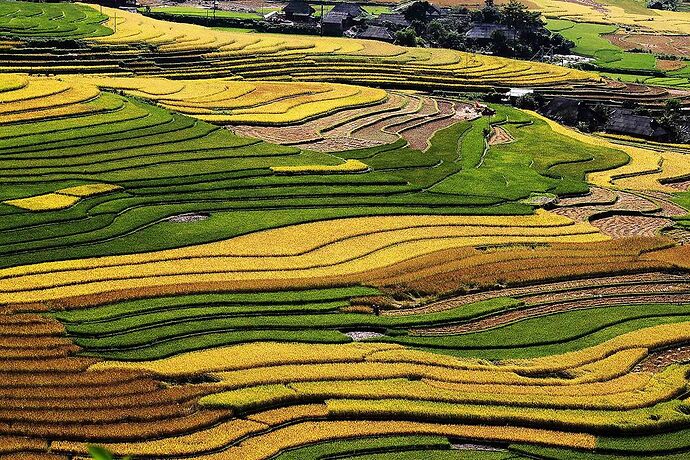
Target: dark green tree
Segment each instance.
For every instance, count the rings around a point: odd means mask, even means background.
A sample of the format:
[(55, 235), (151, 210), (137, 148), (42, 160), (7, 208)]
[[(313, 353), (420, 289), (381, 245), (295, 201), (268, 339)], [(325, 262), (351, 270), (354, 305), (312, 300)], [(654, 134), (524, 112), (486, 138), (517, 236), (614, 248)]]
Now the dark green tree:
[(413, 47), (417, 45), (417, 35), (414, 29), (408, 27), (408, 28), (400, 30), (395, 33), (395, 43), (404, 46), (411, 46)]
[(542, 24), (539, 12), (530, 12), (525, 5), (515, 0), (511, 0), (508, 4), (504, 5), (500, 10), (501, 14), (500, 23), (514, 28), (521, 31), (539, 28)]

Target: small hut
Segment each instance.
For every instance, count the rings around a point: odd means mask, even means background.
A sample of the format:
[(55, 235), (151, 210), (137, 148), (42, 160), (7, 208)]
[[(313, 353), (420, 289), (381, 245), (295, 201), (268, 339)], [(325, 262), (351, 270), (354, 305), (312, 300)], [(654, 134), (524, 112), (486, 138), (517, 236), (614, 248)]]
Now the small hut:
[(672, 137), (672, 133), (663, 127), (652, 117), (635, 114), (632, 110), (623, 108), (618, 108), (611, 111), (609, 118), (605, 126), (605, 131), (612, 133), (625, 135), (644, 138), (652, 141), (663, 142), (669, 141)]
[(283, 14), (285, 18), (289, 20), (303, 22), (307, 22), (311, 20), (315, 12), (314, 8), (310, 6), (307, 2), (299, 0), (291, 0), (283, 9)]
[(385, 41), (390, 43), (394, 42), (395, 39), (388, 29), (384, 27), (378, 26), (367, 26), (366, 29), (356, 35), (357, 38), (366, 39)]
[(508, 40), (513, 40), (517, 39), (518, 35), (517, 31), (514, 29), (505, 25), (489, 23), (476, 23), (466, 33), (465, 35), (467, 39), (480, 43), (487, 43), (491, 41), (495, 33), (500, 33)]

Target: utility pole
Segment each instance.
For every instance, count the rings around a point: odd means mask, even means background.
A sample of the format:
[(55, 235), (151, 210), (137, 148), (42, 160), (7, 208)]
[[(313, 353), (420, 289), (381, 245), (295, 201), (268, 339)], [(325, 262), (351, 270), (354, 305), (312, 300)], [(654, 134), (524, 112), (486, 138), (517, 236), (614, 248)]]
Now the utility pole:
[(213, 3), (213, 18), (215, 22), (216, 16), (217, 0), (214, 0)]
[(324, 11), (324, 5), (322, 0), (320, 7), (321, 6), (320, 26), (320, 35), (323, 36), (323, 29)]

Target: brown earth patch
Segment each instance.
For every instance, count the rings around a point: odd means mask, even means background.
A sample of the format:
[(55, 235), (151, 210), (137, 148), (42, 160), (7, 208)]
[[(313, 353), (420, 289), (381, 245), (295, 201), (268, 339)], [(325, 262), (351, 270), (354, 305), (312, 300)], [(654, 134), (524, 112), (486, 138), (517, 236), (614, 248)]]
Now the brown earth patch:
[(500, 126), (494, 126), (489, 137), (487, 141), (489, 145), (494, 145), (505, 144), (510, 143), (514, 141), (514, 139), (510, 133)]
[[(669, 247), (675, 241), (664, 238), (627, 238), (596, 243), (556, 244), (535, 247), (515, 246), (484, 251), (471, 248), (459, 250), (447, 250), (413, 259), (394, 266), (364, 274), (363, 279), (393, 295), (411, 292), (439, 295), (477, 290), (495, 289), (499, 287), (514, 286), (565, 280), (569, 278), (584, 278), (613, 274), (617, 275), (646, 272), (673, 267), (672, 262), (668, 259), (676, 256), (657, 250)], [(475, 294), (479, 297), (471, 301), (481, 300), (485, 294)], [(652, 256), (658, 252), (662, 252), (660, 259)]]
[(679, 60), (657, 59), (656, 63), (656, 67), (660, 70), (665, 71), (671, 71), (678, 70), (686, 66), (685, 62)]
[(673, 221), (667, 218), (651, 216), (620, 215), (606, 217), (591, 220), (591, 223), (598, 228), (604, 233), (614, 238), (618, 238), (634, 236), (651, 237), (660, 234), (661, 230), (673, 225)]
[(686, 35), (656, 34), (626, 33), (624, 34), (618, 33), (602, 35), (613, 44), (627, 50), (639, 49), (652, 52), (656, 54), (661, 54), (685, 57), (690, 57), (690, 36)]
[(481, 331), (501, 326), (526, 319), (569, 311), (593, 308), (604, 308), (616, 305), (628, 305), (658, 303), (671, 303), (682, 304), (690, 302), (690, 292), (686, 290), (675, 295), (666, 294), (623, 295), (586, 299), (580, 299), (530, 308), (515, 310), (470, 322), (463, 324), (412, 330), (411, 333), (415, 335), (435, 335), (462, 334)]
[(676, 363), (685, 363), (690, 361), (690, 345), (681, 345), (662, 350), (658, 350), (651, 353), (644, 359), (637, 364), (632, 370), (632, 372), (658, 372), (670, 365)]
[(586, 6), (590, 7), (596, 11), (600, 12), (605, 13), (609, 10), (604, 5), (593, 0), (566, 0), (567, 2)]
[(663, 236), (670, 238), (676, 241), (682, 245), (690, 245), (690, 230), (683, 228), (672, 228), (662, 232)]

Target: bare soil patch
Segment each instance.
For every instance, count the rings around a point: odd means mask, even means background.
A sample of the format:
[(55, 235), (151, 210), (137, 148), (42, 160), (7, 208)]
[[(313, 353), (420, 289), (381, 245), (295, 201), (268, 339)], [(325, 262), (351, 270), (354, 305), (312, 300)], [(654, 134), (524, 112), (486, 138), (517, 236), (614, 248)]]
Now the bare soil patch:
[(657, 59), (656, 65), (659, 70), (666, 71), (671, 71), (678, 70), (686, 66), (685, 62), (679, 60)]
[(615, 238), (620, 238), (634, 236), (642, 236), (649, 237), (658, 235), (662, 229), (669, 227), (673, 225), (673, 221), (664, 217), (648, 216), (624, 215), (617, 215), (598, 219), (591, 220), (591, 224), (597, 227), (604, 233)]
[(635, 372), (659, 372), (671, 364), (678, 363), (685, 363), (690, 361), (690, 345), (683, 345), (656, 351), (651, 353), (634, 367), (632, 371)]
[(499, 126), (494, 126), (487, 142), (490, 145), (494, 145), (505, 144), (510, 143), (514, 141), (514, 139), (510, 133), (506, 131), (503, 127)]
[[(686, 57), (690, 56), (690, 36), (686, 35), (654, 34), (642, 34), (638, 33), (632, 34), (626, 34), (614, 33), (603, 36), (615, 45), (627, 50), (639, 49), (652, 52), (656, 54), (662, 54)], [(665, 69), (658, 67), (662, 70), (674, 70), (672, 69)], [(674, 63), (679, 61), (670, 61)]]
[(368, 140), (345, 137), (339, 137), (337, 138), (329, 138), (310, 143), (300, 144), (298, 146), (304, 149), (314, 150), (322, 152), (335, 152), (372, 147), (383, 144), (381, 142), (373, 140)]
[(165, 221), (175, 223), (188, 223), (202, 221), (210, 218), (210, 213), (185, 213), (183, 214), (177, 215), (166, 218)]

